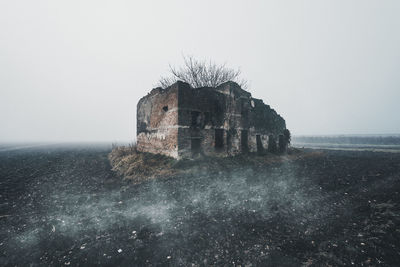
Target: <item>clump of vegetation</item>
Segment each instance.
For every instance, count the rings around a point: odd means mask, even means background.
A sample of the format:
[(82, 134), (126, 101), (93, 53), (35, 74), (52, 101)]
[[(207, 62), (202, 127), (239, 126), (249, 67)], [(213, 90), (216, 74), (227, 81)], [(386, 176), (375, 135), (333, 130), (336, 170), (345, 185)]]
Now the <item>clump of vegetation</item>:
[(183, 56), (184, 64), (180, 69), (170, 65), (169, 68), (171, 76), (165, 77), (161, 77), (158, 83), (158, 86), (165, 88), (170, 86), (179, 80), (187, 83), (194, 88), (207, 87), (216, 87), (228, 81), (232, 81), (238, 83), (242, 89), (248, 89), (248, 84), (246, 80), (240, 78), (241, 73), (240, 69), (236, 69), (228, 68), (225, 64), (219, 65), (211, 61), (203, 60), (198, 60), (191, 56)]
[(170, 176), (176, 174), (176, 172), (172, 166), (175, 161), (173, 158), (158, 154), (144, 153), (137, 150), (136, 144), (131, 144), (128, 146), (119, 146), (113, 145), (112, 151), (108, 156), (113, 170), (119, 175), (135, 183), (139, 183), (154, 178)]
[(108, 155), (112, 168), (117, 174), (134, 183), (139, 183), (156, 178), (167, 178), (185, 174), (197, 174), (205, 172), (210, 173), (231, 172), (243, 167), (259, 168), (267, 165), (294, 159), (303, 156), (300, 150), (296, 149), (289, 149), (287, 155), (283, 157), (274, 153), (266, 153), (262, 155), (257, 155), (256, 153), (242, 154), (231, 157), (201, 157), (195, 160), (190, 159), (178, 160), (164, 155), (142, 152), (138, 151), (135, 143), (128, 146), (119, 146), (113, 145), (112, 152)]

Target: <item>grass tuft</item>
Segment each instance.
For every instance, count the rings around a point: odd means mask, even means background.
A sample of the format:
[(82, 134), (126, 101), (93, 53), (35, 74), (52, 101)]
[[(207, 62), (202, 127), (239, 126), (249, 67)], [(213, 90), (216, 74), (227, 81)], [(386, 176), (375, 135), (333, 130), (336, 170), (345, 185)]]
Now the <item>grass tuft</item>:
[(164, 155), (141, 152), (137, 150), (137, 146), (134, 143), (127, 146), (121, 146), (113, 145), (112, 152), (108, 155), (112, 168), (117, 174), (134, 183), (139, 183), (156, 178), (167, 178), (183, 174), (195, 174), (200, 171), (205, 170), (210, 173), (218, 173), (222, 171), (228, 171), (243, 167), (252, 167), (256, 168), (293, 159), (304, 156), (301, 150), (297, 149), (288, 150), (288, 154), (282, 155), (278, 155), (270, 153), (261, 156), (256, 154), (239, 155), (231, 157), (202, 157), (195, 160), (189, 159), (178, 160)]

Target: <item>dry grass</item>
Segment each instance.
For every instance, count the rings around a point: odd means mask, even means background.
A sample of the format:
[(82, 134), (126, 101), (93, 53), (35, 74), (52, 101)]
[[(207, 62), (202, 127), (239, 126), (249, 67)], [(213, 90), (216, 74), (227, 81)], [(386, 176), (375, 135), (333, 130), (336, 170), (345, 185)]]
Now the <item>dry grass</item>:
[(138, 152), (135, 144), (131, 144), (128, 146), (113, 146), (112, 152), (109, 155), (109, 160), (114, 171), (125, 179), (128, 179), (135, 183), (139, 183), (154, 178), (176, 175), (176, 171), (172, 167), (175, 161), (174, 159), (163, 155)]
[(127, 146), (113, 146), (113, 151), (108, 155), (113, 169), (117, 174), (134, 183), (139, 183), (156, 178), (165, 178), (177, 175), (195, 173), (201, 170), (206, 170), (211, 173), (214, 172), (228, 171), (236, 168), (245, 167), (261, 167), (270, 164), (274, 164), (285, 161), (291, 160), (295, 160), (302, 157), (318, 156), (311, 153), (304, 153), (297, 149), (290, 149), (286, 155), (267, 154), (260, 156), (254, 154), (244, 155), (240, 155), (232, 157), (204, 157), (194, 160), (176, 160), (167, 156), (156, 154), (146, 153), (138, 151), (135, 144)]

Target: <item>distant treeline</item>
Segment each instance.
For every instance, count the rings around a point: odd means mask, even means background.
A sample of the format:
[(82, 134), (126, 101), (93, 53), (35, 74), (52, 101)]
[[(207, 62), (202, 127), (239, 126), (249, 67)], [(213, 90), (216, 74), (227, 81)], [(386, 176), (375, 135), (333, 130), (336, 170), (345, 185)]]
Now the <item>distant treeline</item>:
[(400, 145), (400, 136), (293, 136), (292, 141), (294, 143), (321, 143), (342, 144), (366, 144), (389, 145)]

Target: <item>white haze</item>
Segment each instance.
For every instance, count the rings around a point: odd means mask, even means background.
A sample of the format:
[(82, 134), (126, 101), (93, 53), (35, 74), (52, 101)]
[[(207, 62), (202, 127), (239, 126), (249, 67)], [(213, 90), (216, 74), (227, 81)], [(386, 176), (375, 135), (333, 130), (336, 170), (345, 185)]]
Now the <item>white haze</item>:
[(400, 1), (394, 1), (231, 1), (19, 1), (5, 0), (0, 2), (0, 141), (122, 141), (134, 139), (135, 133), (136, 104), (141, 97), (151, 90), (161, 75), (167, 74), (168, 64), (182, 64), (182, 53), (200, 58), (208, 58), (233, 67), (240, 67), (244, 77), (250, 81), (250, 90), (254, 97), (263, 99), (284, 117), (293, 134), (365, 134), (400, 133), (399, 101), (400, 97)]
[[(40, 254), (39, 246), (42, 238), (50, 234), (49, 240), (55, 238), (51, 235), (58, 235), (62, 238), (73, 240), (83, 249), (94, 248), (94, 240), (85, 241), (91, 233), (95, 233), (95, 242), (104, 242), (115, 235), (119, 237), (115, 251), (120, 247), (126, 252), (126, 238), (132, 244), (138, 245), (137, 235), (148, 228), (152, 229), (157, 237), (166, 236), (158, 243), (163, 249), (172, 247), (176, 244), (183, 245), (187, 236), (199, 234), (202, 228), (195, 224), (200, 214), (203, 222), (210, 222), (217, 225), (222, 224), (226, 231), (238, 231), (237, 221), (247, 215), (266, 222), (271, 219), (280, 216), (281, 220), (300, 232), (312, 233), (325, 223), (333, 211), (332, 205), (321, 205), (321, 203), (332, 203), (336, 195), (322, 193), (321, 188), (297, 173), (302, 168), (292, 163), (284, 163), (282, 168), (271, 169), (267, 174), (262, 172), (258, 173), (249, 168), (238, 169), (233, 173), (210, 174), (206, 171), (199, 171), (198, 175), (179, 178), (169, 181), (157, 180), (137, 186), (131, 186), (91, 192), (91, 186), (82, 186), (79, 180), (90, 180), (92, 176), (74, 176), (78, 163), (64, 171), (62, 166), (55, 175), (68, 177), (60, 183), (51, 178), (36, 181), (35, 191), (44, 196), (40, 206), (45, 207), (42, 212), (31, 216), (24, 230), (12, 229), (13, 238), (9, 245), (28, 250), (34, 248), (33, 254)], [(105, 253), (109, 254), (108, 248), (100, 247), (101, 255)], [(184, 266), (188, 265), (188, 255), (183, 255)], [(34, 197), (29, 194), (23, 200)], [(59, 190), (58, 186), (66, 190)], [(70, 181), (71, 176), (75, 182)]]

